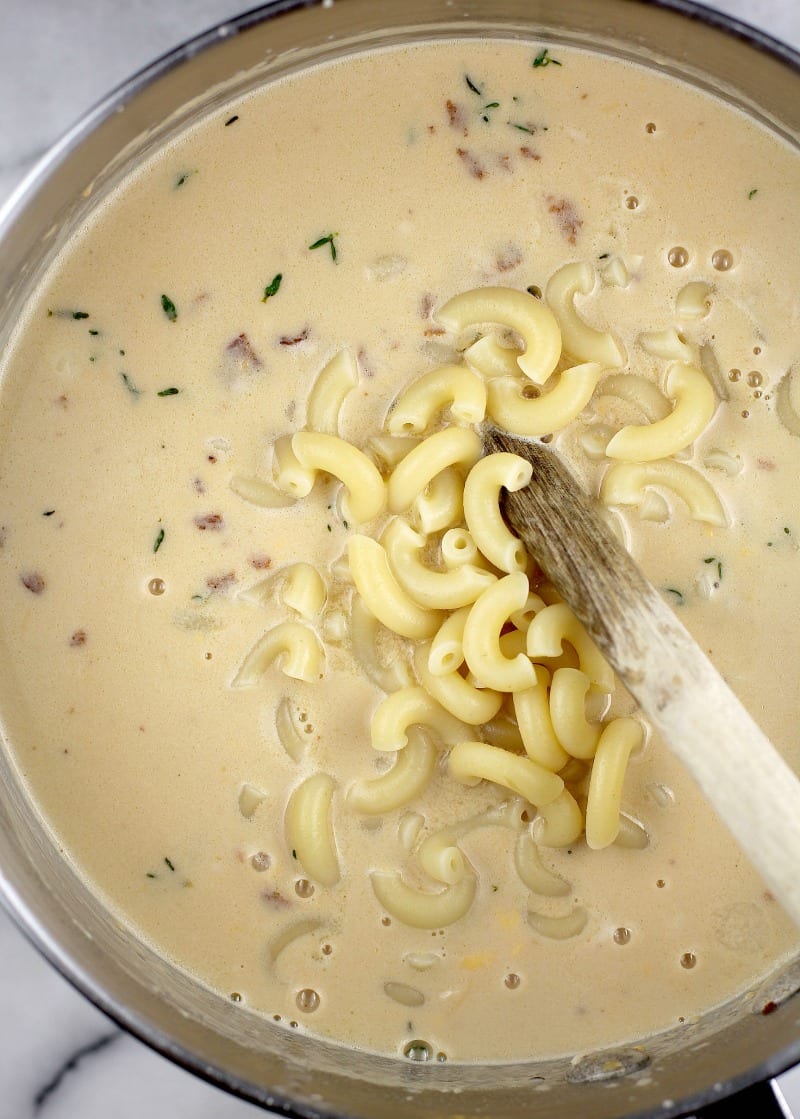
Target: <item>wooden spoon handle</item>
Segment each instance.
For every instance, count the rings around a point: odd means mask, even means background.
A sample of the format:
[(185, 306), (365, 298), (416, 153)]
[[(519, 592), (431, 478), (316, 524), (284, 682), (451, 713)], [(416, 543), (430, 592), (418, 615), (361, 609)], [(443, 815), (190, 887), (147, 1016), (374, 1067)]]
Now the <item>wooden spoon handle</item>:
[(642, 709), (692, 775), (702, 791), (784, 908), (800, 927), (800, 782), (678, 619), (597, 514), (591, 502), (557, 456), (542, 445), (487, 428), (483, 438), (486, 450), (516, 453), (533, 463), (532, 483), (520, 491), (505, 493), (501, 503), (507, 520), (594, 639)]

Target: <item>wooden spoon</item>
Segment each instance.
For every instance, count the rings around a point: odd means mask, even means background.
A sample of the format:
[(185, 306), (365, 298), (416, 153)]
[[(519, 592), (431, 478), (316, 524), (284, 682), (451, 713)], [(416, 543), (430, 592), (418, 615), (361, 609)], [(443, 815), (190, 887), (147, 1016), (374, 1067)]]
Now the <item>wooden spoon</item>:
[(681, 623), (604, 523), (558, 455), (537, 442), (515, 437), (487, 426), (482, 435), (486, 452), (514, 452), (533, 464), (531, 484), (516, 492), (504, 492), (500, 504), (508, 522), (596, 642), (646, 715), (687, 769), (785, 910), (800, 927), (800, 782)]

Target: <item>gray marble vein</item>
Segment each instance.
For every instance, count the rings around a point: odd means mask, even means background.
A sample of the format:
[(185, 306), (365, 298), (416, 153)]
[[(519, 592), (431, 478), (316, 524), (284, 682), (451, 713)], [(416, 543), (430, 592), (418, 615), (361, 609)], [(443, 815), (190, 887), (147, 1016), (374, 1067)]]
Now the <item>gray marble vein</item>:
[[(244, 1119), (265, 1113), (198, 1080), (120, 1031), (65, 982), (25, 940), (6, 915), (0, 912), (0, 1119), (142, 1119)], [(44, 151), (80, 115), (126, 77), (174, 45), (249, 6), (246, 0), (84, 0), (0, 0), (0, 204)], [(713, 6), (759, 27), (800, 49), (800, 0), (717, 0)], [(786, 1095), (800, 1117), (800, 1067), (780, 1079)]]
[(120, 1039), (123, 1033), (118, 1029), (112, 1029), (80, 1047), (72, 1053), (60, 1064), (51, 1077), (38, 1090), (33, 1101), (34, 1115), (39, 1116), (49, 1103), (59, 1092), (66, 1077), (75, 1072), (79, 1071), (83, 1062), (105, 1051), (109, 1045)]

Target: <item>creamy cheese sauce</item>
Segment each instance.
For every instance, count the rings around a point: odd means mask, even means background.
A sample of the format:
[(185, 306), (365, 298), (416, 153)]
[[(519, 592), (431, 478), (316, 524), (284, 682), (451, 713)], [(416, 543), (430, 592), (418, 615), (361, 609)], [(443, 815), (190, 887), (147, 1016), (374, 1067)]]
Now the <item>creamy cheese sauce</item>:
[[(795, 931), (665, 746), (653, 736), (629, 767), (622, 807), (647, 830), (647, 848), (542, 850), (544, 861), (572, 885), (567, 899), (532, 898), (513, 869), (514, 834), (500, 826), (474, 830), (463, 843), (480, 883), (469, 915), (444, 930), (412, 930), (387, 917), (374, 896), (367, 872), (401, 867), (418, 886), (427, 882), (397, 835), (405, 809), (374, 820), (346, 808), (347, 786), (376, 772), (368, 722), (382, 694), (363, 677), (346, 644), (328, 641), (325, 678), (308, 686), (270, 670), (255, 690), (229, 687), (253, 642), (290, 612), (277, 600), (255, 607), (238, 594), (287, 562), (309, 560), (327, 577), (330, 612), (347, 611), (346, 585), (329, 574), (349, 539), (330, 483), (288, 510), (258, 510), (230, 492), (232, 475), (267, 473), (271, 440), (303, 425), (307, 392), (326, 361), (343, 347), (357, 355), (362, 380), (343, 406), (342, 434), (363, 446), (401, 387), (454, 352), (432, 314), (452, 294), (482, 284), (541, 288), (566, 260), (624, 261), (628, 283), (605, 281), (578, 306), (589, 321), (624, 340), (633, 369), (659, 382), (666, 364), (637, 342), (640, 334), (679, 325), (691, 343), (709, 346), (727, 396), (688, 459), (711, 481), (731, 516), (729, 529), (697, 524), (677, 499), (663, 523), (624, 512), (633, 552), (790, 763), (800, 763), (790, 671), (800, 657), (797, 485), (800, 444), (776, 418), (776, 389), (796, 353), (800, 257), (788, 251), (800, 178), (798, 155), (738, 113), (660, 75), (572, 50), (553, 49), (545, 66), (537, 44), (455, 41), (357, 57), (269, 87), (212, 116), (139, 169), (65, 249), (4, 361), (0, 443), (2, 712), (10, 747), (28, 789), (68, 855), (112, 908), (163, 954), (242, 1006), (351, 1045), (400, 1055), (415, 1038), (452, 1060), (506, 1060), (557, 1055), (639, 1039), (693, 1018), (745, 988), (798, 946)], [(308, 883), (283, 834), (288, 794), (317, 769), (335, 776), (334, 825), (343, 878), (331, 889)], [(442, 770), (418, 805), (424, 835), (503, 801), (498, 788), (457, 786)], [(555, 442), (595, 492), (605, 463), (586, 456), (581, 439), (592, 426), (642, 418), (615, 398), (597, 394), (583, 416)], [(590, 913), (585, 931), (570, 940), (545, 939), (528, 925), (528, 909), (560, 915), (577, 902)], [(274, 711), (287, 696), (305, 749), (296, 763), (277, 742)], [(689, 280), (710, 285), (708, 314), (679, 324), (674, 301)], [(272, 959), (277, 937), (304, 919), (308, 930)]]

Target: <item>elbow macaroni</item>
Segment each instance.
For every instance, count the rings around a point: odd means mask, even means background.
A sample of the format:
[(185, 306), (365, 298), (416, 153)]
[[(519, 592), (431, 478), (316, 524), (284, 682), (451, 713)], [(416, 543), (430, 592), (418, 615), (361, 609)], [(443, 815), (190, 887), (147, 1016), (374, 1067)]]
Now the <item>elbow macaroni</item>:
[(602, 373), (602, 366), (594, 361), (563, 370), (557, 377), (557, 382), (551, 390), (535, 398), (525, 398), (525, 384), (518, 378), (499, 377), (489, 383), (487, 414), (500, 426), (513, 433), (528, 437), (539, 437), (558, 431), (574, 420), (589, 402)]
[[(342, 406), (359, 377), (355, 359), (343, 350), (322, 369), (310, 391), (304, 429), (273, 443), (273, 483), (237, 473), (228, 484), (242, 499), (265, 508), (286, 507), (286, 525), (322, 473), (342, 482), (345, 515), (370, 530), (349, 536), (345, 556), (331, 562), (329, 585), (318, 568), (304, 561), (289, 564), (242, 594), (269, 610), (295, 611), (304, 621), (280, 620), (254, 644), (231, 683), (236, 688), (256, 685), (273, 664), (288, 677), (311, 683), (325, 671), (326, 647), (307, 622), (314, 620), (337, 661), (346, 655), (385, 694), (372, 712), (369, 737), (374, 750), (395, 755), (386, 773), (354, 777), (338, 810), (376, 819), (400, 813), (397, 836), (438, 890), (412, 885), (399, 869), (370, 874), (376, 901), (394, 918), (419, 929), (439, 929), (464, 917), (475, 900), (478, 880), (459, 843), (475, 827), (501, 824), (517, 833), (512, 855), (519, 881), (537, 896), (568, 898), (571, 884), (542, 863), (539, 847), (572, 847), (584, 832), (587, 847), (641, 849), (650, 842), (646, 828), (620, 811), (624, 774), (645, 733), (637, 719), (587, 717), (587, 698), (596, 705), (615, 688), (613, 671), (577, 617), (545, 581), (499, 512), (502, 492), (522, 489), (531, 478), (530, 463), (511, 453), (481, 457), (482, 439), (471, 427), (486, 417), (510, 431), (536, 438), (572, 425), (594, 394), (617, 397), (648, 420), (620, 428), (597, 422), (572, 442), (594, 457), (616, 459), (603, 476), (599, 495), (606, 505), (637, 505), (641, 516), (664, 520), (670, 510), (658, 489), (680, 495), (696, 519), (723, 526), (727, 516), (714, 490), (696, 469), (674, 459), (706, 428), (716, 410), (715, 392), (675, 330), (640, 336), (636, 344), (667, 360), (666, 394), (642, 374), (602, 371), (625, 364), (625, 351), (612, 333), (591, 328), (575, 307), (575, 296), (592, 292), (596, 279), (593, 265), (582, 261), (557, 270), (547, 286), (547, 301), (507, 288), (481, 288), (446, 301), (437, 318), (455, 334), (487, 323), (518, 334), (523, 351), (488, 333), (465, 349), (462, 362), (440, 365), (412, 380), (386, 414), (385, 430), (366, 439), (369, 456), (338, 435)], [(293, 790), (285, 810), (285, 838), (307, 875), (323, 886), (334, 886), (342, 875), (333, 824), (336, 782), (330, 774), (314, 771)], [(466, 820), (436, 821), (433, 832), (416, 805), (448, 778), (467, 789), (485, 782), (507, 800)], [(313, 744), (297, 727), (295, 698), (284, 693), (275, 706), (274, 731), (292, 763), (306, 765), (313, 760)], [(590, 918), (583, 907), (574, 905), (557, 913), (528, 910), (528, 924), (540, 935), (557, 940), (579, 935)], [(708, 305), (706, 285), (689, 285), (679, 294), (679, 314), (697, 319)], [(563, 349), (582, 364), (564, 368)], [(309, 930), (288, 930), (286, 944)], [(551, 387), (536, 392), (557, 371)]]
[(345, 398), (352, 388), (358, 384), (358, 367), (350, 351), (344, 350), (334, 356), (321, 371), (313, 385), (308, 399), (306, 417), (308, 429), (315, 432), (338, 436), (341, 409)]
[(483, 420), (486, 408), (486, 389), (481, 378), (464, 365), (446, 365), (433, 370), (414, 381), (399, 398), (390, 412), (387, 422), (388, 431), (394, 435), (421, 434), (429, 427), (435, 416), (448, 406), (452, 418), (467, 424), (477, 424)]
[(495, 566), (508, 573), (526, 570), (528, 561), (527, 553), (522, 543), (508, 528), (499, 509), (500, 489), (504, 488), (513, 492), (523, 488), (531, 480), (532, 465), (514, 454), (493, 454), (482, 459), (471, 469), (464, 484), (464, 516), (472, 537), (480, 551)]
[(675, 407), (668, 416), (649, 425), (633, 425), (625, 427), (612, 438), (605, 449), (609, 458), (628, 461), (647, 462), (668, 457), (682, 450), (695, 440), (707, 426), (713, 416), (716, 406), (716, 398), (711, 384), (702, 372), (693, 365), (677, 363), (670, 368), (666, 381), (666, 394), (675, 400)]
[(457, 333), (472, 325), (487, 323), (500, 324), (517, 332), (525, 342), (525, 352), (517, 356), (517, 364), (524, 374), (537, 384), (543, 384), (555, 369), (561, 350), (561, 334), (554, 315), (546, 304), (526, 292), (500, 287), (487, 287), (464, 292), (450, 300), (440, 309), (436, 317), (448, 329)]
[(627, 354), (611, 333), (598, 331), (587, 324), (577, 311), (574, 300), (577, 293), (588, 295), (595, 287), (596, 277), (593, 266), (586, 260), (565, 265), (552, 276), (546, 288), (546, 297), (560, 328), (565, 351), (582, 362), (596, 362), (605, 367), (617, 367), (625, 364)]

